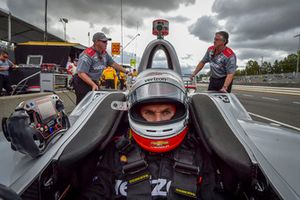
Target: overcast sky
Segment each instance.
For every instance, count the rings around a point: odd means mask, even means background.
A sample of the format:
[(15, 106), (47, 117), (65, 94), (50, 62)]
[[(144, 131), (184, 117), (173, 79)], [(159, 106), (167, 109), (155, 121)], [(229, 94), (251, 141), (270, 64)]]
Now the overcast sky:
[[(298, 38), (293, 37), (300, 33), (300, 0), (150, 0), (123, 0), (123, 41), (124, 47), (139, 32), (140, 36), (130, 43), (126, 49), (126, 57), (130, 58), (135, 54), (140, 57), (147, 44), (155, 38), (152, 34), (152, 21), (159, 18), (169, 20), (170, 26), (170, 33), (165, 39), (171, 42), (176, 50), (182, 67), (189, 67), (194, 68), (212, 43), (215, 31), (224, 30), (230, 33), (228, 46), (234, 50), (237, 56), (239, 66), (243, 66), (249, 59), (262, 60), (272, 62), (276, 59), (280, 59), (291, 53), (295, 53), (298, 47)], [(121, 42), (121, 0), (48, 0), (48, 31), (63, 38), (63, 25), (58, 19), (62, 17), (68, 19), (67, 30), (67, 39), (71, 42), (78, 42), (88, 47), (88, 32), (92, 33), (103, 31), (116, 42)], [(14, 16), (18, 17), (43, 29), (44, 25), (44, 1), (38, 0), (0, 0), (0, 7), (10, 11)], [(110, 45), (108, 47), (110, 53)]]

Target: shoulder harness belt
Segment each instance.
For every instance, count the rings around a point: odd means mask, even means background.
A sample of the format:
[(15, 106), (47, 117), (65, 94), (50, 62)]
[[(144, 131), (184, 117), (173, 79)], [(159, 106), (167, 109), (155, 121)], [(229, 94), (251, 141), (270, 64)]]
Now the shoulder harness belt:
[[(127, 181), (127, 199), (130, 200), (141, 200), (139, 199), (151, 200), (151, 187), (150, 180), (151, 176), (148, 170), (148, 165), (144, 158), (144, 156), (141, 151), (139, 147), (135, 144), (131, 143), (130, 139), (126, 138), (123, 138), (121, 148), (119, 148), (121, 154), (125, 155), (127, 158), (127, 162), (123, 165), (122, 172), (124, 176)], [(128, 140), (126, 141), (124, 143), (124, 140)]]
[[(140, 148), (136, 144), (132, 144), (128, 138), (122, 138), (117, 148), (119, 149), (121, 155), (124, 154), (127, 156), (127, 162), (123, 166), (123, 173), (127, 182), (127, 200), (136, 200), (140, 199), (151, 200), (151, 186), (150, 182), (151, 176), (148, 169), (148, 165), (144, 158)], [(184, 149), (180, 147), (174, 151), (173, 178), (168, 194), (167, 199), (173, 200), (186, 199), (197, 199), (197, 180), (200, 174), (200, 168), (195, 165), (195, 152)]]
[(168, 199), (176, 200), (179, 199), (197, 199), (197, 180), (200, 174), (200, 169), (199, 167), (195, 165), (195, 152), (181, 148), (178, 149), (174, 151), (174, 162), (173, 169), (174, 167), (173, 176), (173, 180), (168, 195)]

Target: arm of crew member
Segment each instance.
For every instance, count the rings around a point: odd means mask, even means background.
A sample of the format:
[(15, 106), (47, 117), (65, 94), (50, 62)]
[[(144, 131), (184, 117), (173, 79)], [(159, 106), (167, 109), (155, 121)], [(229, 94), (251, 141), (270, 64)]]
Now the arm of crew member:
[(9, 66), (10, 68), (15, 69), (16, 67), (16, 66), (12, 61), (8, 60)]
[(201, 71), (205, 64), (205, 62), (204, 64), (201, 60), (192, 74), (191, 73), (191, 78), (192, 78), (197, 75), (198, 72)]
[(78, 72), (78, 76), (85, 82), (92, 87), (93, 92), (94, 91), (99, 89), (98, 87), (91, 79), (86, 73), (82, 72)]
[(225, 81), (223, 85), (223, 86), (220, 91), (225, 92), (227, 92), (227, 90), (229, 86), (233, 80), (234, 75), (232, 72), (231, 74), (227, 74)]
[(126, 69), (121, 66), (118, 64), (114, 62), (111, 66), (115, 69), (119, 71), (121, 71), (125, 73), (127, 73)]

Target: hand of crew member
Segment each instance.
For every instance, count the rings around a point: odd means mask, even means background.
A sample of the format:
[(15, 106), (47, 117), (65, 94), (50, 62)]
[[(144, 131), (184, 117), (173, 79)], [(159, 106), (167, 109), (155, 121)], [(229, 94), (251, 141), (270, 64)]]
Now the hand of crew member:
[(219, 91), (225, 93), (227, 93), (227, 87), (223, 86)]
[(193, 72), (190, 76), (190, 79), (193, 80), (195, 75), (194, 74)]
[(99, 88), (98, 85), (94, 84), (93, 83), (92, 90), (92, 91), (96, 91), (100, 89)]
[(11, 67), (12, 69), (16, 69), (18, 67), (16, 65), (12, 65)]

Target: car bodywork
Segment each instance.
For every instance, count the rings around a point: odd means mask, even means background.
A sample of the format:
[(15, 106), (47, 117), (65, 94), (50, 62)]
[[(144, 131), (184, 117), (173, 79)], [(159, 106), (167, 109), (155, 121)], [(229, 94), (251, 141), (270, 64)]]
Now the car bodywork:
[[(250, 185), (258, 192), (270, 191), (278, 199), (287, 199), (292, 200), (300, 199), (300, 176), (298, 172), (300, 167), (300, 158), (296, 152), (300, 152), (300, 136), (298, 132), (279, 127), (253, 121), (234, 94), (209, 92), (209, 93), (189, 93), (191, 118), (196, 132), (202, 140), (202, 144), (208, 152), (217, 157), (234, 171), (234, 175), (247, 182), (252, 176), (257, 177), (250, 180)], [(72, 186), (70, 175), (73, 168), (85, 158), (93, 154), (93, 152), (103, 150), (119, 128), (119, 124), (124, 123), (123, 119), (127, 111), (114, 110), (110, 108), (113, 101), (126, 101), (128, 91), (123, 92), (119, 91), (95, 91), (88, 94), (73, 111), (69, 116), (71, 127), (58, 139), (52, 141), (47, 150), (42, 156), (35, 158), (10, 150), (10, 144), (0, 135), (0, 151), (5, 153), (0, 154), (0, 183), (10, 188), (24, 199), (51, 199), (64, 198)], [(181, 74), (179, 62), (175, 51), (171, 44), (164, 40), (157, 39), (152, 42), (146, 47), (138, 72), (151, 68), (151, 63), (156, 50), (161, 49), (166, 52), (169, 69)], [(258, 181), (253, 184), (253, 180)]]
[(192, 79), (191, 78), (190, 79), (191, 75), (183, 75), (182, 77), (185, 87), (188, 91), (189, 92), (195, 92), (197, 89), (196, 78)]

